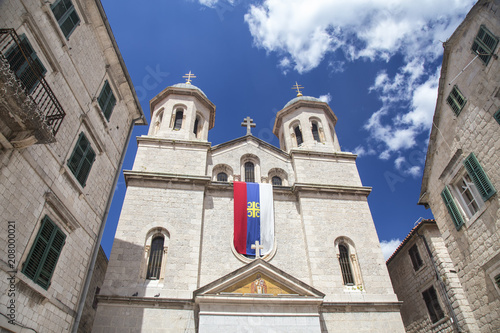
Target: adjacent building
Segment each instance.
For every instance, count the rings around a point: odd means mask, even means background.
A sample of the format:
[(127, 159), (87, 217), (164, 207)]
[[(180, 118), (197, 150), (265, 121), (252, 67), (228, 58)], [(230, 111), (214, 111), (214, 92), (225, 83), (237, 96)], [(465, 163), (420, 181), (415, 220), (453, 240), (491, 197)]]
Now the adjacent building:
[(444, 53), (437, 102), (426, 160), (419, 203), (431, 208), (468, 301), (473, 315), (481, 332), (494, 332), (500, 330), (500, 317), (497, 312), (500, 307), (500, 201), (498, 192), (500, 185), (500, 65), (498, 57), (500, 30), (500, 0), (480, 0), (472, 9), (463, 22), (444, 45)]
[(431, 332), (479, 332), (478, 327), (457, 274), (457, 271), (450, 257), (435, 221), (431, 220), (423, 220), (415, 226), (393, 254), (386, 262), (394, 290), (402, 304), (401, 313), (406, 333)]
[[(277, 113), (273, 131), (280, 140), (280, 149), (253, 136), (250, 129), (256, 125), (249, 116), (241, 124), (247, 127), (247, 135), (213, 146), (208, 141), (208, 133), (215, 125), (215, 106), (202, 91), (187, 81), (166, 88), (150, 102), (152, 120), (148, 134), (137, 138), (138, 148), (133, 168), (124, 172), (127, 190), (104, 283), (99, 296), (93, 332), (121, 332), (125, 329), (146, 332), (224, 332), (252, 331), (273, 332), (331, 332), (337, 330), (363, 332), (404, 332), (397, 299), (391, 285), (367, 200), (371, 188), (362, 185), (355, 162), (357, 155), (341, 151), (335, 128), (337, 117), (328, 105), (317, 98), (299, 95), (290, 101)], [(247, 239), (246, 254), (241, 254), (238, 222), (241, 205), (238, 192), (243, 186), (247, 187), (243, 216), (244, 220), (273, 218), (274, 224), (261, 225), (259, 243)], [(258, 186), (260, 199), (248, 200)], [(244, 226), (253, 230), (253, 221)], [(255, 249), (264, 246), (261, 256)], [(219, 117), (228, 117), (223, 110)]]
[(5, 332), (63, 332), (76, 331), (99, 249), (101, 235), (121, 164), (133, 125), (146, 123), (131, 81), (99, 0), (8, 1), (0, 1), (0, 213), (3, 229), (0, 235), (0, 298), (1, 302), (0, 331)]

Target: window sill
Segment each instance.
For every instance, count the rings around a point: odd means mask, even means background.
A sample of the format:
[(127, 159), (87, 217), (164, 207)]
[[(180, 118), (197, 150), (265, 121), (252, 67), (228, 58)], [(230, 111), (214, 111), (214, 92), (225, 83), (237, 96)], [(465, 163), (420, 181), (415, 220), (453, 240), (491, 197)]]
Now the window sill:
[(433, 329), (441, 325), (442, 324), (443, 324), (450, 319), (449, 317), (445, 315), (445, 316), (436, 322), (431, 325), (431, 329)]
[(488, 204), (486, 201), (483, 206), (472, 216), (466, 221), (463, 223), (461, 227), (466, 226), (464, 227), (468, 228), (478, 220), (483, 214), (486, 211)]

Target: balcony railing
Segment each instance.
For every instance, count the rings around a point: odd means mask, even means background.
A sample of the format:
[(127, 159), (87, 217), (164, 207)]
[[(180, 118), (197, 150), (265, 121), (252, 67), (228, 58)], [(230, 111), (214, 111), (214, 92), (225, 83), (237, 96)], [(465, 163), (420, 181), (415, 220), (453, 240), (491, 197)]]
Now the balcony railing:
[(34, 51), (26, 38), (18, 36), (14, 29), (0, 29), (0, 60), (9, 66), (11, 71), (15, 76), (17, 83), (21, 85), (24, 92), (36, 106), (36, 111), (43, 120), (44, 124), (49, 128), (53, 136), (57, 133), (65, 116), (65, 112), (50, 87), (44, 78), (45, 69), (42, 63)]

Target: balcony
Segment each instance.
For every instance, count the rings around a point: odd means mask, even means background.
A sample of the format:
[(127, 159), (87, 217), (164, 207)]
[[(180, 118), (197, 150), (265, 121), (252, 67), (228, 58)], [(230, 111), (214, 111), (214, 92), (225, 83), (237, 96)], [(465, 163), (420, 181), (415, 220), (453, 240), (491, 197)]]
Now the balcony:
[(44, 144), (53, 142), (65, 116), (65, 112), (44, 78), (45, 68), (25, 36), (18, 36), (14, 29), (0, 29), (0, 144), (4, 149), (17, 148), (23, 148), (35, 144)]

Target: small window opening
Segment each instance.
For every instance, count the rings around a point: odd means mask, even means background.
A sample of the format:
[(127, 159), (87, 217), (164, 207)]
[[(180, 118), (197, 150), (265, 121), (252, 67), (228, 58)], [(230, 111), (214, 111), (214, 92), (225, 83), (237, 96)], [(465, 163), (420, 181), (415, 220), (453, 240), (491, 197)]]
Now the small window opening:
[(149, 262), (148, 264), (147, 279), (154, 280), (159, 279), (160, 275), (161, 266), (163, 251), (164, 244), (164, 240), (163, 236), (156, 236), (152, 241)]
[(175, 117), (174, 130), (180, 130), (182, 126), (183, 114), (183, 110), (177, 110), (176, 113)]
[(297, 145), (299, 146), (303, 144), (303, 139), (301, 131), (298, 125), (294, 129), (295, 137), (296, 135)]
[(246, 162), (245, 165), (245, 182), (255, 182), (254, 164), (251, 162)]

